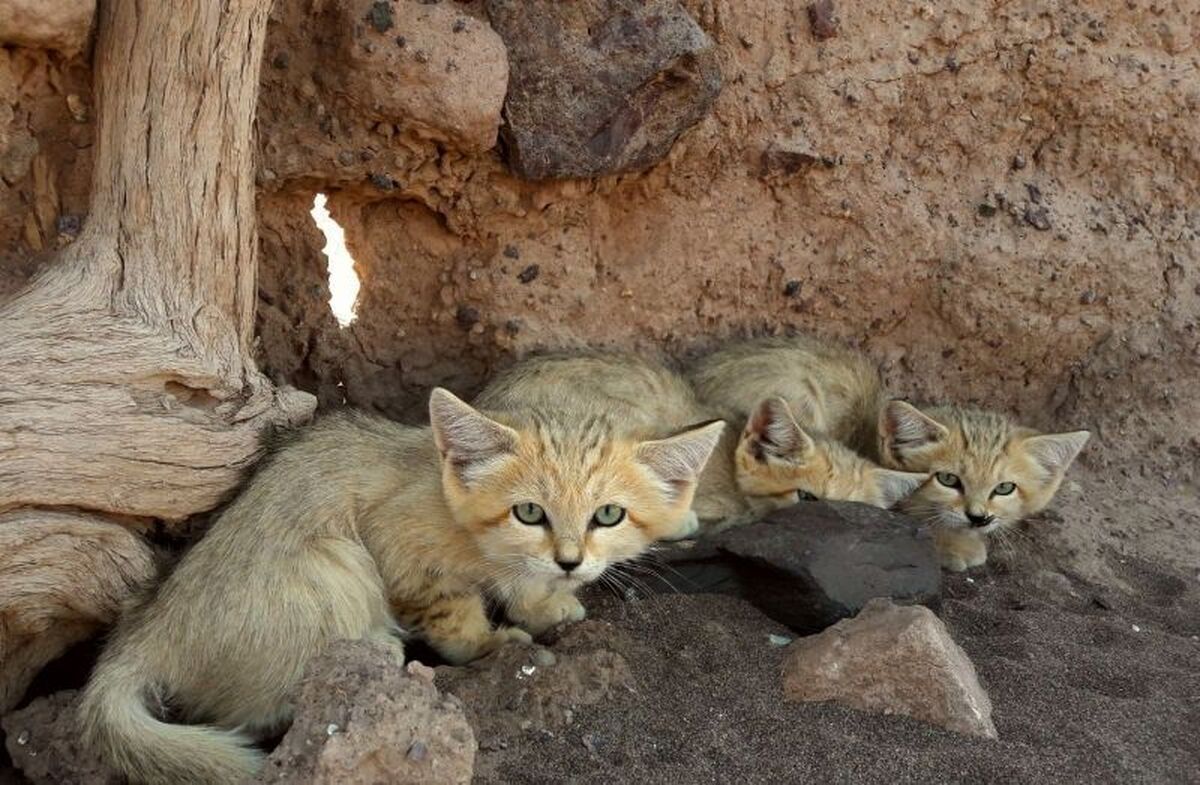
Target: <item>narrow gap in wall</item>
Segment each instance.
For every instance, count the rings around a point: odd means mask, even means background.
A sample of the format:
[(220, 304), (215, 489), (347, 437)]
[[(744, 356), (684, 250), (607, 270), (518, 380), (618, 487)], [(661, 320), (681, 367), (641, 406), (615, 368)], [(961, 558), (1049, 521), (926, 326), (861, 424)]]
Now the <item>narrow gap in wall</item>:
[(344, 229), (333, 219), (326, 206), (327, 198), (325, 193), (316, 193), (310, 215), (327, 240), (322, 250), (327, 258), (331, 311), (341, 327), (349, 326), (356, 318), (356, 306), (361, 284), (354, 266), (354, 261), (346, 246)]

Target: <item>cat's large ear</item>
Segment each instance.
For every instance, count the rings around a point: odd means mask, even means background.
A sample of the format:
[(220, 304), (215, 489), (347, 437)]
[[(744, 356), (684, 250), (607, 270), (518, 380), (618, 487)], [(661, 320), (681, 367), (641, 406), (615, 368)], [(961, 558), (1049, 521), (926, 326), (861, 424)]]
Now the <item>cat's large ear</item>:
[(786, 400), (776, 395), (759, 402), (748, 419), (742, 438), (745, 447), (756, 460), (765, 461), (768, 456), (796, 461), (801, 460), (815, 448), (815, 442), (799, 425), (793, 416)]
[(1046, 473), (1050, 477), (1062, 476), (1085, 445), (1090, 436), (1090, 432), (1082, 430), (1073, 432), (1030, 436), (1021, 441), (1021, 445)]
[(678, 494), (683, 488), (696, 482), (718, 442), (725, 427), (725, 422), (717, 420), (688, 430), (668, 438), (643, 442), (636, 447), (636, 460), (650, 469), (671, 493)]
[(928, 478), (929, 474), (897, 471), (880, 468), (874, 472), (879, 495), (880, 505), (885, 508), (890, 508), (908, 496), (924, 483)]
[(922, 465), (920, 458), (924, 452), (939, 445), (949, 434), (948, 429), (910, 404), (900, 400), (892, 400), (884, 408), (880, 415), (879, 428), (883, 457), (898, 466)]
[(518, 441), (518, 433), (513, 429), (488, 418), (443, 388), (436, 388), (431, 393), (429, 405), (430, 423), (435, 441), (443, 461), (466, 487), (489, 472), (499, 461), (512, 454)]

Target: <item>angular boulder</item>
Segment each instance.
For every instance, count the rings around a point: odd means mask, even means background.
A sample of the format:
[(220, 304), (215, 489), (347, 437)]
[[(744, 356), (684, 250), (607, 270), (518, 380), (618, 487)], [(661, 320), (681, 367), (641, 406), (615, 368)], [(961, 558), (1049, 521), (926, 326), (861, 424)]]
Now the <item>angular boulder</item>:
[(855, 619), (844, 620), (821, 633), (796, 640), (788, 647), (783, 667), (783, 684), (786, 698), (799, 701), (833, 701), (858, 710), (909, 716), (959, 733), (996, 739), (990, 699), (980, 684), (972, 662), (952, 638), (942, 621), (926, 607), (914, 606), (900, 607), (885, 599), (872, 600)]
[(295, 718), (290, 729), (269, 758), (256, 782), (316, 785), (370, 785), (394, 782), (421, 784), (468, 783), (472, 779), (476, 746), (474, 735), (457, 698), (439, 693), (427, 669), (400, 666), (390, 648), (370, 641), (338, 642), (310, 664), (295, 701)]
[(812, 633), (859, 612), (874, 597), (889, 597), (901, 602), (939, 607), (941, 594), (941, 573), (929, 532), (908, 517), (858, 503), (804, 502), (769, 514), (762, 522), (731, 528), (689, 547), (670, 547), (659, 553), (666, 566), (649, 585), (656, 590), (731, 594), (746, 599), (770, 617), (801, 633)]
[(507, 148), (509, 166), (520, 176), (530, 179), (588, 177), (647, 168), (663, 158), (681, 133), (703, 118), (720, 91), (721, 78), (715, 45), (676, 0), (488, 0), (489, 19), (508, 47), (510, 78), (502, 135)]

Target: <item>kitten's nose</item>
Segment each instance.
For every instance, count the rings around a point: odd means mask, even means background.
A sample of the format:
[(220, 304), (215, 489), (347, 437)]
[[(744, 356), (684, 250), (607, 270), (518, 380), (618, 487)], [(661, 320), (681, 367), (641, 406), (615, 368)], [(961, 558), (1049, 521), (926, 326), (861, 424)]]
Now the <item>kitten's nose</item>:
[(986, 526), (992, 522), (993, 516), (986, 514), (978, 514), (967, 511), (966, 516), (969, 522), (972, 527), (982, 527)]
[(565, 572), (569, 573), (579, 566), (581, 564), (581, 560), (577, 560), (567, 561), (569, 560), (556, 559), (556, 564)]

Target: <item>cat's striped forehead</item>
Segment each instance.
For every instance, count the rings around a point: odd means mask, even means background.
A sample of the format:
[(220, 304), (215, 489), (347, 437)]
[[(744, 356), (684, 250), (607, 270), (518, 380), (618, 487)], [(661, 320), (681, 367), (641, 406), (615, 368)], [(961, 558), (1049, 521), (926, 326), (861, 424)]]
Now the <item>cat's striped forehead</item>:
[(998, 463), (1008, 457), (1008, 450), (1014, 439), (1020, 435), (1019, 430), (1009, 418), (1001, 414), (975, 409), (956, 407), (942, 407), (931, 411), (930, 415), (945, 426), (949, 432), (946, 454), (954, 457), (960, 466), (959, 473), (982, 475), (989, 475), (996, 469)]

